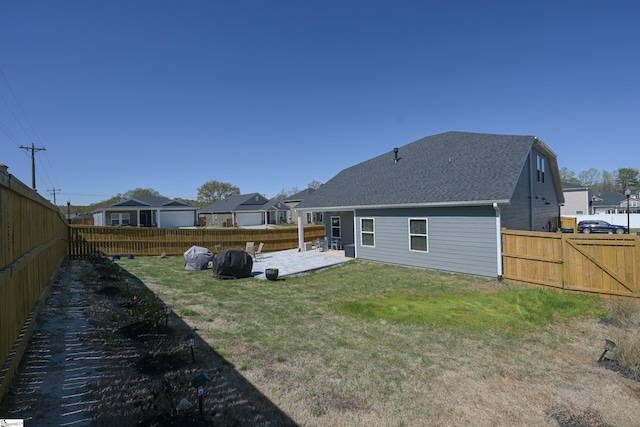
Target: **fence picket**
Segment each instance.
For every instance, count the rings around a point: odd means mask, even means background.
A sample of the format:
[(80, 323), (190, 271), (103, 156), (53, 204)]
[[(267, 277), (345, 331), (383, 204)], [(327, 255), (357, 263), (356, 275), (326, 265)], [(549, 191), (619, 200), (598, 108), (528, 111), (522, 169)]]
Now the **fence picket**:
[(640, 237), (632, 235), (605, 235), (601, 236), (519, 231), (502, 229), (502, 237), (503, 277), (507, 282), (520, 285), (539, 287), (550, 287), (564, 290), (594, 293), (607, 297), (623, 297), (640, 298), (640, 284), (638, 283), (640, 263)]

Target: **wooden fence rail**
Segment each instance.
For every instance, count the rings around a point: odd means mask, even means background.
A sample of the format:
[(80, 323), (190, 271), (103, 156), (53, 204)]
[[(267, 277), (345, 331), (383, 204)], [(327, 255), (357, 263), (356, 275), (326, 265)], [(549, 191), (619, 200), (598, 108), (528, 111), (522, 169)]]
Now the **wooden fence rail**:
[[(71, 258), (87, 257), (97, 252), (101, 252), (109, 256), (115, 254), (121, 255), (156, 256), (163, 254), (170, 255), (181, 255), (193, 245), (214, 249), (215, 245), (222, 245), (224, 249), (244, 249), (246, 242), (251, 241), (257, 243), (264, 242), (264, 252), (284, 250), (298, 247), (298, 232), (297, 227), (281, 227), (273, 229), (215, 228), (180, 229), (124, 227), (79, 226), (71, 225), (70, 230), (70, 243), (69, 254)], [(314, 241), (318, 238), (325, 236), (325, 226), (304, 226), (304, 241)]]
[(509, 283), (528, 286), (549, 287), (571, 291), (594, 293), (613, 298), (625, 297), (640, 298), (640, 237), (633, 235), (591, 235), (517, 231), (502, 229), (503, 278)]

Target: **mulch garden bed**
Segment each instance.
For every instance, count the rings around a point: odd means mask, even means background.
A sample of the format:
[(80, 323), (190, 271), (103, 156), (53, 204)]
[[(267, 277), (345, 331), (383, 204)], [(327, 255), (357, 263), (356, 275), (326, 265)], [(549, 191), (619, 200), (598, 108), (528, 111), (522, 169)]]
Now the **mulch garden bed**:
[[(86, 401), (93, 402), (87, 412), (92, 426), (181, 426), (296, 425), (291, 420), (238, 373), (236, 369), (200, 338), (193, 329), (172, 312), (165, 316), (163, 305), (143, 283), (125, 273), (109, 259), (99, 255), (87, 260), (67, 260), (62, 269), (73, 269), (74, 292), (81, 293), (81, 304), (83, 315), (92, 327), (83, 332), (82, 352), (101, 355), (99, 368), (91, 367), (100, 373), (86, 383), (87, 392)], [(18, 390), (19, 384), (26, 388), (24, 377), (20, 383), (19, 373), (6, 400), (2, 406), (3, 414), (13, 414), (13, 418), (26, 414), (30, 419), (59, 424), (66, 420), (51, 419), (52, 415), (38, 413), (38, 399), (25, 404), (24, 390)], [(65, 283), (59, 283), (56, 292), (65, 292)], [(47, 322), (66, 322), (62, 317)], [(64, 372), (59, 372), (60, 382), (64, 382)], [(199, 379), (206, 379), (200, 384), (194, 384)], [(52, 310), (62, 315), (64, 310)]]

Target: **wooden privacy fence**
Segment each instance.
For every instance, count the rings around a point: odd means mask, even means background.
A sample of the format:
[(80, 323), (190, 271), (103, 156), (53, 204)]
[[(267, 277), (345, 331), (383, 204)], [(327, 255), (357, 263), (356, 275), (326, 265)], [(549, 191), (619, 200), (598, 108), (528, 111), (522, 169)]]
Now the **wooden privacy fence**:
[(551, 287), (565, 290), (594, 293), (613, 298), (623, 297), (640, 298), (640, 237), (632, 235), (592, 235), (517, 231), (502, 229), (503, 279), (509, 283), (528, 286)]
[[(155, 256), (162, 254), (171, 255), (181, 255), (193, 245), (209, 248), (212, 251), (216, 245), (222, 245), (224, 249), (244, 249), (246, 242), (251, 241), (257, 243), (264, 242), (264, 252), (290, 249), (298, 247), (298, 227), (285, 227), (270, 229), (218, 228), (176, 229), (158, 228), (128, 227), (78, 226), (72, 225), (70, 230), (71, 236), (69, 252), (69, 256), (73, 258), (90, 256), (97, 252), (101, 252), (110, 255), (116, 254), (120, 255)], [(325, 226), (304, 226), (304, 241), (312, 241), (325, 236)]]
[(68, 227), (57, 208), (7, 172), (7, 168), (0, 165), (0, 351), (0, 400), (3, 397), (17, 369), (28, 342), (30, 333), (38, 313), (46, 300), (47, 292), (50, 279), (67, 254)]

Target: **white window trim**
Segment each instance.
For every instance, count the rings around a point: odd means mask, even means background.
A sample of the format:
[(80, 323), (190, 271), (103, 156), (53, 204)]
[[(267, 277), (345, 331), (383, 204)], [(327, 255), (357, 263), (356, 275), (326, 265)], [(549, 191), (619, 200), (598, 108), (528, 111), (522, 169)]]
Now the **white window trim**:
[[(408, 247), (410, 252), (425, 253), (429, 253), (429, 223), (428, 218), (419, 218), (421, 217), (415, 218), (409, 218), (407, 223), (408, 227)], [(426, 239), (426, 251), (420, 250), (412, 249), (411, 244), (411, 236), (424, 236)], [(415, 221), (417, 220), (421, 220), (425, 221), (426, 234), (422, 235), (423, 234), (411, 234), (411, 221)]]
[(544, 183), (545, 183), (545, 158), (537, 153), (537, 182)]
[[(331, 216), (330, 220), (330, 224), (331, 238), (341, 238), (341, 217), (339, 216)], [(338, 219), (338, 223), (339, 225), (337, 227), (333, 225), (333, 221), (334, 217)], [(338, 230), (338, 234), (336, 237), (334, 234), (334, 228)]]
[[(129, 212), (126, 212), (122, 213), (111, 213), (110, 216), (110, 225), (113, 226), (117, 226), (130, 225), (131, 223), (130, 213)], [(124, 217), (126, 216), (128, 223), (124, 225)], [(118, 223), (114, 224), (114, 217), (116, 217), (117, 215), (117, 222)]]
[[(375, 248), (375, 244), (376, 240), (375, 235), (375, 218), (367, 217), (362, 217), (364, 218), (360, 218), (360, 245), (363, 247), (371, 248)], [(365, 245), (363, 242), (363, 238), (362, 238), (364, 234), (369, 234), (373, 236), (373, 245)], [(364, 231), (363, 226), (363, 221), (366, 220), (371, 220), (373, 225), (373, 231)]]

